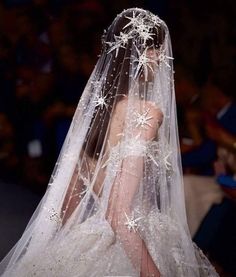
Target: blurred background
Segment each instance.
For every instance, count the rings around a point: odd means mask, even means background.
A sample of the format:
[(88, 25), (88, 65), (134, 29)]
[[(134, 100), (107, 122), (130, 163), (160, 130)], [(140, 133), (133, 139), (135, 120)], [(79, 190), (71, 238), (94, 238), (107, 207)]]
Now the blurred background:
[(167, 22), (171, 35), (175, 61), (175, 80), (178, 114), (179, 132), (183, 166), (187, 216), (191, 234), (194, 240), (211, 259), (221, 276), (236, 276), (236, 107), (235, 103), (236, 95), (236, 5), (234, 0), (215, 1), (191, 0), (118, 0), (111, 1), (105, 0), (1, 0), (0, 5), (0, 227), (0, 260), (5, 255), (19, 238), (38, 203), (45, 192), (50, 176), (59, 153), (76, 107), (88, 78), (97, 60), (100, 50), (100, 42), (103, 31), (110, 25), (116, 14), (129, 7), (139, 7), (147, 9), (158, 15)]

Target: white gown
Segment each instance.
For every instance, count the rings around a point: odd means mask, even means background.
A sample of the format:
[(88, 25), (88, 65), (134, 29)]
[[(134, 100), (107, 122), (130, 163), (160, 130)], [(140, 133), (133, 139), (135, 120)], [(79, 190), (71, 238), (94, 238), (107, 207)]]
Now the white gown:
[[(73, 215), (52, 240), (50, 240), (45, 248), (35, 252), (28, 251), (16, 266), (5, 272), (4, 276), (30, 277), (34, 276), (41, 277), (50, 277), (54, 276), (59, 277), (83, 277), (124, 276), (140, 277), (140, 274), (135, 269), (120, 242), (116, 240), (116, 236), (110, 224), (106, 219), (102, 208), (97, 210), (95, 214), (90, 217), (80, 224), (72, 224), (73, 220)], [(153, 210), (145, 216), (139, 214), (133, 226), (130, 225), (130, 231), (138, 231), (162, 276), (169, 277), (215, 276), (214, 270), (201, 251), (194, 245), (199, 265), (199, 267), (189, 261), (189, 257), (186, 256), (181, 245), (186, 240), (187, 244), (188, 238), (184, 229), (168, 215), (164, 215), (158, 210)], [(100, 200), (100, 208), (106, 201), (106, 192), (109, 191), (115, 177), (115, 173), (121, 165), (121, 160), (126, 157), (127, 153), (133, 156), (144, 156), (148, 148), (158, 147), (158, 142), (146, 142), (135, 139), (117, 145), (111, 149), (109, 158), (112, 162), (108, 166), (108, 173), (105, 182), (103, 195)], [(152, 156), (154, 161), (159, 157)], [(110, 158), (120, 156), (115, 159)]]

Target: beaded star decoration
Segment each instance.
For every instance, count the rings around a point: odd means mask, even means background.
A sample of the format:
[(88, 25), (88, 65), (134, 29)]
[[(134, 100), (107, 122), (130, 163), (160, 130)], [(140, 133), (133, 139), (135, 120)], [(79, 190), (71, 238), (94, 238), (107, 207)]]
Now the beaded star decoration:
[(134, 46), (132, 49), (134, 49), (133, 58), (133, 62), (136, 63), (136, 68), (134, 74), (134, 78), (136, 78), (142, 70), (144, 72), (145, 80), (146, 82), (149, 71), (153, 72), (155, 67), (159, 66), (165, 66), (170, 69), (171, 67), (169, 64), (173, 57), (166, 55), (166, 50), (164, 47), (160, 47), (155, 55), (151, 56), (147, 54), (149, 49), (154, 49), (156, 48), (154, 40), (154, 37), (159, 35), (160, 27), (165, 24), (159, 17), (152, 14), (148, 12), (143, 13), (141, 9), (136, 8), (132, 13), (131, 17), (126, 15), (124, 17), (128, 22), (122, 29), (118, 35), (113, 35), (113, 41), (104, 42), (108, 45), (108, 53), (115, 51), (115, 56), (117, 58), (120, 48), (126, 49), (131, 41)]

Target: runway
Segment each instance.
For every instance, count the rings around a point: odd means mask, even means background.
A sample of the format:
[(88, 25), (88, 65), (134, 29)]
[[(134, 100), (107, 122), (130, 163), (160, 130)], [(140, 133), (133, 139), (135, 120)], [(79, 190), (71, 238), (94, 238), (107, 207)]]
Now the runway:
[(0, 181), (0, 260), (4, 259), (3, 258), (14, 245), (18, 240), (23, 232), (30, 218), (38, 204), (42, 196), (36, 194), (24, 187), (14, 184), (7, 184)]

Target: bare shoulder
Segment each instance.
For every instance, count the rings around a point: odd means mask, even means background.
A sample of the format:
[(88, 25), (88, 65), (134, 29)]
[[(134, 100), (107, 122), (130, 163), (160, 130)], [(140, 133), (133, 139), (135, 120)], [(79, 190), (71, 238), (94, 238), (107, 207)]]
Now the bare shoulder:
[[(144, 112), (148, 111), (148, 113), (155, 121), (155, 119), (159, 121), (159, 123), (161, 123), (163, 119), (163, 113), (160, 108), (155, 103), (151, 101), (141, 100), (134, 100), (136, 101), (132, 102), (132, 108), (135, 108), (136, 111), (140, 113), (144, 113)], [(126, 113), (128, 106), (128, 102), (129, 102), (128, 98), (124, 98), (118, 102), (116, 106), (115, 113), (116, 114), (120, 116)]]
[[(135, 108), (141, 107), (141, 109), (148, 109), (151, 113), (156, 114), (160, 114), (164, 115), (163, 114), (160, 108), (160, 107), (157, 106), (156, 103), (152, 102), (153, 101), (140, 100), (136, 100), (132, 102), (132, 106), (133, 104)], [(125, 111), (127, 109), (129, 100), (127, 99), (129, 98), (123, 98), (123, 99), (119, 101), (116, 105), (116, 110), (119, 112)]]
[(122, 100), (118, 101), (116, 105), (115, 112), (119, 113), (124, 112), (126, 111), (128, 104), (128, 98), (123, 98)]
[(161, 107), (159, 107), (153, 102), (149, 101), (145, 101), (144, 105), (144, 109), (148, 111), (150, 115), (151, 116), (156, 119), (161, 123), (163, 119), (163, 113), (160, 108)]

